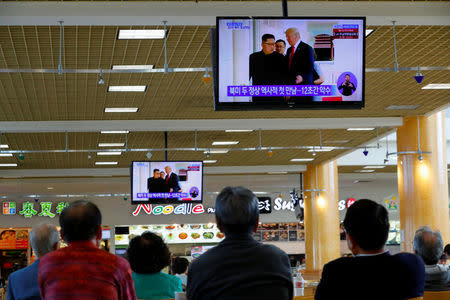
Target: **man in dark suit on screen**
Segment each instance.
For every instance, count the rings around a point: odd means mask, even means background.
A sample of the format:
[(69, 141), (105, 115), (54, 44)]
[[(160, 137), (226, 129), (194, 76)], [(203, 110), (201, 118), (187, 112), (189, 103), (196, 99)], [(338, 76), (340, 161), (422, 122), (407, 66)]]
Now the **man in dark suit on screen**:
[[(286, 75), (287, 69), (286, 61), (283, 55), (275, 51), (275, 37), (271, 34), (264, 34), (262, 37), (262, 50), (254, 53), (249, 56), (249, 78), (252, 79), (252, 85), (280, 85), (284, 84), (284, 80)], [(270, 101), (282, 101), (284, 97), (253, 97), (251, 101), (258, 103)]]
[[(286, 57), (288, 68), (288, 77), (287, 84), (292, 85), (310, 85), (314, 84), (313, 76), (314, 64), (314, 52), (312, 47), (302, 41), (301, 40), (300, 34), (297, 28), (290, 28), (286, 30), (286, 38), (290, 46), (286, 53)], [(314, 97), (308, 96), (304, 96), (300, 97), (290, 97), (289, 101), (312, 101)]]
[(163, 193), (168, 191), (167, 185), (164, 179), (160, 178), (160, 170), (158, 169), (154, 169), (153, 172), (153, 177), (148, 178), (147, 184), (147, 188), (149, 193)]
[(170, 194), (171, 193), (178, 193), (182, 192), (181, 188), (179, 185), (179, 179), (177, 174), (173, 173), (171, 168), (170, 166), (166, 166), (165, 169), (167, 175), (166, 176), (165, 181), (168, 186)]

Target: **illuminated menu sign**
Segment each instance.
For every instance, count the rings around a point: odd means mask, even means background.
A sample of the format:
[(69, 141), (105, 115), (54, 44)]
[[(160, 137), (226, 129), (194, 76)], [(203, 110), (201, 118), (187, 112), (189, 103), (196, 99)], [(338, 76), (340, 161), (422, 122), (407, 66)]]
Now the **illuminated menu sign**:
[(12, 249), (27, 249), (28, 247), (28, 230), (17, 230), (8, 229), (0, 231), (0, 248), (1, 250)]

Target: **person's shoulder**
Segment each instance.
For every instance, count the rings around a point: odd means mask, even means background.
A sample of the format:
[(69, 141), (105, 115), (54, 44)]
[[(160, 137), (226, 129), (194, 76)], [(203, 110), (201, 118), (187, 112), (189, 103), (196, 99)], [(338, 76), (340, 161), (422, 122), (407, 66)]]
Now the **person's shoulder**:
[[(129, 262), (125, 259), (121, 257), (117, 256), (105, 251), (107, 255), (108, 256), (112, 259), (116, 261), (116, 265), (123, 270), (129, 270), (130, 268)], [(103, 249), (102, 251), (104, 251)]]
[(415, 268), (424, 269), (424, 263), (422, 259), (422, 258), (417, 255), (410, 253), (400, 253), (393, 255), (392, 258), (399, 263), (409, 268)]
[(174, 284), (178, 284), (179, 282), (181, 285), (182, 281), (181, 278), (180, 278), (177, 276), (169, 274), (162, 272), (161, 273), (162, 277)]
[(279, 248), (273, 245), (265, 244), (255, 241), (258, 245), (261, 251), (274, 255), (283, 256), (287, 256), (286, 252)]
[(353, 264), (355, 258), (351, 257), (341, 257), (329, 262), (323, 266), (325, 267), (323, 268), (327, 268), (328, 270), (332, 269), (336, 269), (345, 268)]
[(250, 58), (254, 58), (260, 56), (261, 56), (261, 51), (257, 51), (259, 52), (255, 52), (251, 54), (250, 53)]

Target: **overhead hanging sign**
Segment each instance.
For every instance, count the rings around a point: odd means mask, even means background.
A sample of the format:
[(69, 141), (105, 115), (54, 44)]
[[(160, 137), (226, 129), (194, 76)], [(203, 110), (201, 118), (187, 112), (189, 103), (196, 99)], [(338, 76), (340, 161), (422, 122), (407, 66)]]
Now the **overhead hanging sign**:
[[(48, 202), (39, 202), (40, 208), (40, 212), (37, 206), (35, 210), (35, 203), (31, 202), (26, 202), (22, 203), (22, 209), (15, 207), (18, 206), (15, 202), (3, 202), (3, 212), (2, 210), (3, 215), (16, 215), (17, 213), (25, 218), (31, 218), (35, 216), (38, 217), (45, 217), (54, 218), (57, 214), (61, 214), (62, 210), (69, 205), (68, 202), (59, 202), (54, 206), (52, 205), (56, 203)], [(51, 207), (55, 207), (54, 211)]]

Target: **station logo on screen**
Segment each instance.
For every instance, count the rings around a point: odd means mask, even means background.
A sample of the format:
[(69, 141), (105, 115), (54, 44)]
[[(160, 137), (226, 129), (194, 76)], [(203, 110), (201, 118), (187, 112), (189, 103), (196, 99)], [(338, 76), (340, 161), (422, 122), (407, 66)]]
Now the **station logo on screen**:
[(215, 109), (251, 108), (255, 109), (272, 108), (276, 109), (301, 108), (307, 109), (322, 108), (360, 108), (364, 106), (364, 64), (365, 18), (265, 18), (261, 17), (245, 18), (217, 17), (216, 45), (217, 83), (215, 87)]
[(172, 161), (170, 162), (133, 162), (131, 170), (132, 186), (132, 204), (172, 203), (202, 202), (203, 182), (203, 162), (178, 162)]

